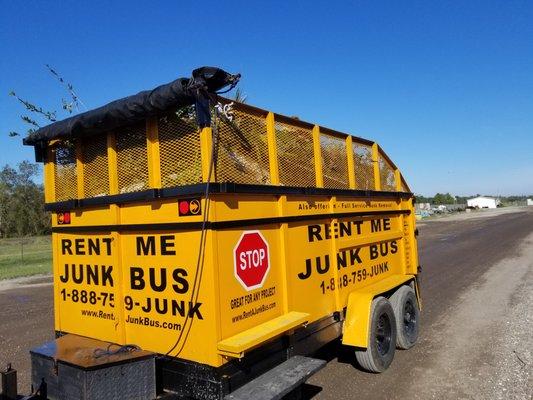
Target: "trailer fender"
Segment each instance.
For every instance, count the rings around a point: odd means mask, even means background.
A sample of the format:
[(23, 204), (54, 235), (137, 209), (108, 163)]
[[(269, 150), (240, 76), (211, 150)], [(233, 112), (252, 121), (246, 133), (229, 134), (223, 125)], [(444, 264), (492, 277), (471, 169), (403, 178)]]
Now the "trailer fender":
[(372, 285), (351, 292), (348, 296), (346, 315), (343, 331), (342, 343), (346, 345), (364, 348), (368, 347), (368, 336), (370, 321), (371, 302), (377, 296), (395, 288), (414, 278), (414, 275), (392, 275), (387, 278)]

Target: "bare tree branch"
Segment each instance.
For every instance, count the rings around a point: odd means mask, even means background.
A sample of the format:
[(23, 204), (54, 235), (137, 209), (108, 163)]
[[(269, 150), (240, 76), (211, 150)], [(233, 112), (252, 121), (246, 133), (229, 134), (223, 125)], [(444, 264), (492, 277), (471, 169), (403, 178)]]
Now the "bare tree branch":
[(79, 107), (80, 103), (86, 110), (87, 108), (83, 102), (75, 92), (72, 84), (65, 81), (59, 73), (48, 64), (45, 64), (46, 67), (52, 75), (54, 75), (59, 82), (63, 85), (69, 94), (72, 100), (73, 101), (69, 103), (62, 99), (63, 109), (72, 114), (74, 107), (79, 111)]
[(23, 121), (37, 128), (40, 128), (40, 125), (34, 120), (27, 116), (23, 115), (22, 114), (21, 118)]
[(55, 123), (56, 119), (56, 112), (54, 111), (46, 111), (41, 108), (43, 107), (39, 107), (33, 104), (28, 101), (21, 98), (13, 91), (12, 91), (8, 94), (16, 98), (28, 111), (40, 114), (50, 121)]

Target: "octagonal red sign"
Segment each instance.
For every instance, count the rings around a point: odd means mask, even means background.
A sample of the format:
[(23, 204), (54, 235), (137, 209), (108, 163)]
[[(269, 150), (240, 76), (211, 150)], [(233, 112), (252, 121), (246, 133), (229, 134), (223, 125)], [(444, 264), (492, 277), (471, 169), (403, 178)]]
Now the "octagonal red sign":
[(234, 274), (236, 278), (244, 288), (248, 291), (262, 287), (268, 274), (270, 268), (269, 251), (268, 243), (259, 230), (253, 231), (244, 231), (234, 249)]

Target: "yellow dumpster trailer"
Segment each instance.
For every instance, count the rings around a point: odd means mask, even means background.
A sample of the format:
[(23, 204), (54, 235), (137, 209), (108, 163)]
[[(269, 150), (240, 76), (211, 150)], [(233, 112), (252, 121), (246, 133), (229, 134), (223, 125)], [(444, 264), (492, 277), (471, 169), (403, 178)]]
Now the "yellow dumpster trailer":
[(238, 77), (210, 67), (194, 71), (192, 79), (182, 79), (45, 127), (24, 140), (26, 144), (35, 146), (37, 159), (44, 162), (46, 207), (52, 212), (54, 296), (56, 340), (32, 350), (33, 384), (51, 399), (151, 399), (161, 395), (203, 399), (240, 398), (279, 398), (296, 388), (325, 363), (306, 356), (338, 337), (344, 345), (351, 346), (361, 367), (379, 373), (390, 365), (396, 348), (408, 349), (417, 341), (420, 301), (417, 281), (418, 265), (412, 194), (401, 173), (376, 142), (218, 97), (215, 91), (236, 83)]

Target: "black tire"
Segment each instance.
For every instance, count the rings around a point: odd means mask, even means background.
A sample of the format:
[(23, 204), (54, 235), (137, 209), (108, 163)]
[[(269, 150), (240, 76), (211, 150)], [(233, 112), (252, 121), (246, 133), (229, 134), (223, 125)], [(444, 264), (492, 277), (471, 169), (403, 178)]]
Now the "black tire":
[(391, 296), (390, 301), (393, 308), (397, 326), (396, 345), (398, 349), (408, 349), (412, 347), (416, 344), (419, 334), (420, 316), (417, 299), (414, 291), (410, 286), (402, 286)]
[(371, 307), (368, 346), (366, 350), (357, 350), (355, 353), (357, 361), (362, 368), (368, 371), (376, 373), (380, 373), (384, 371), (389, 367), (393, 360), (395, 351), (396, 335), (396, 323), (392, 306), (388, 300), (384, 297), (379, 297), (373, 300)]

